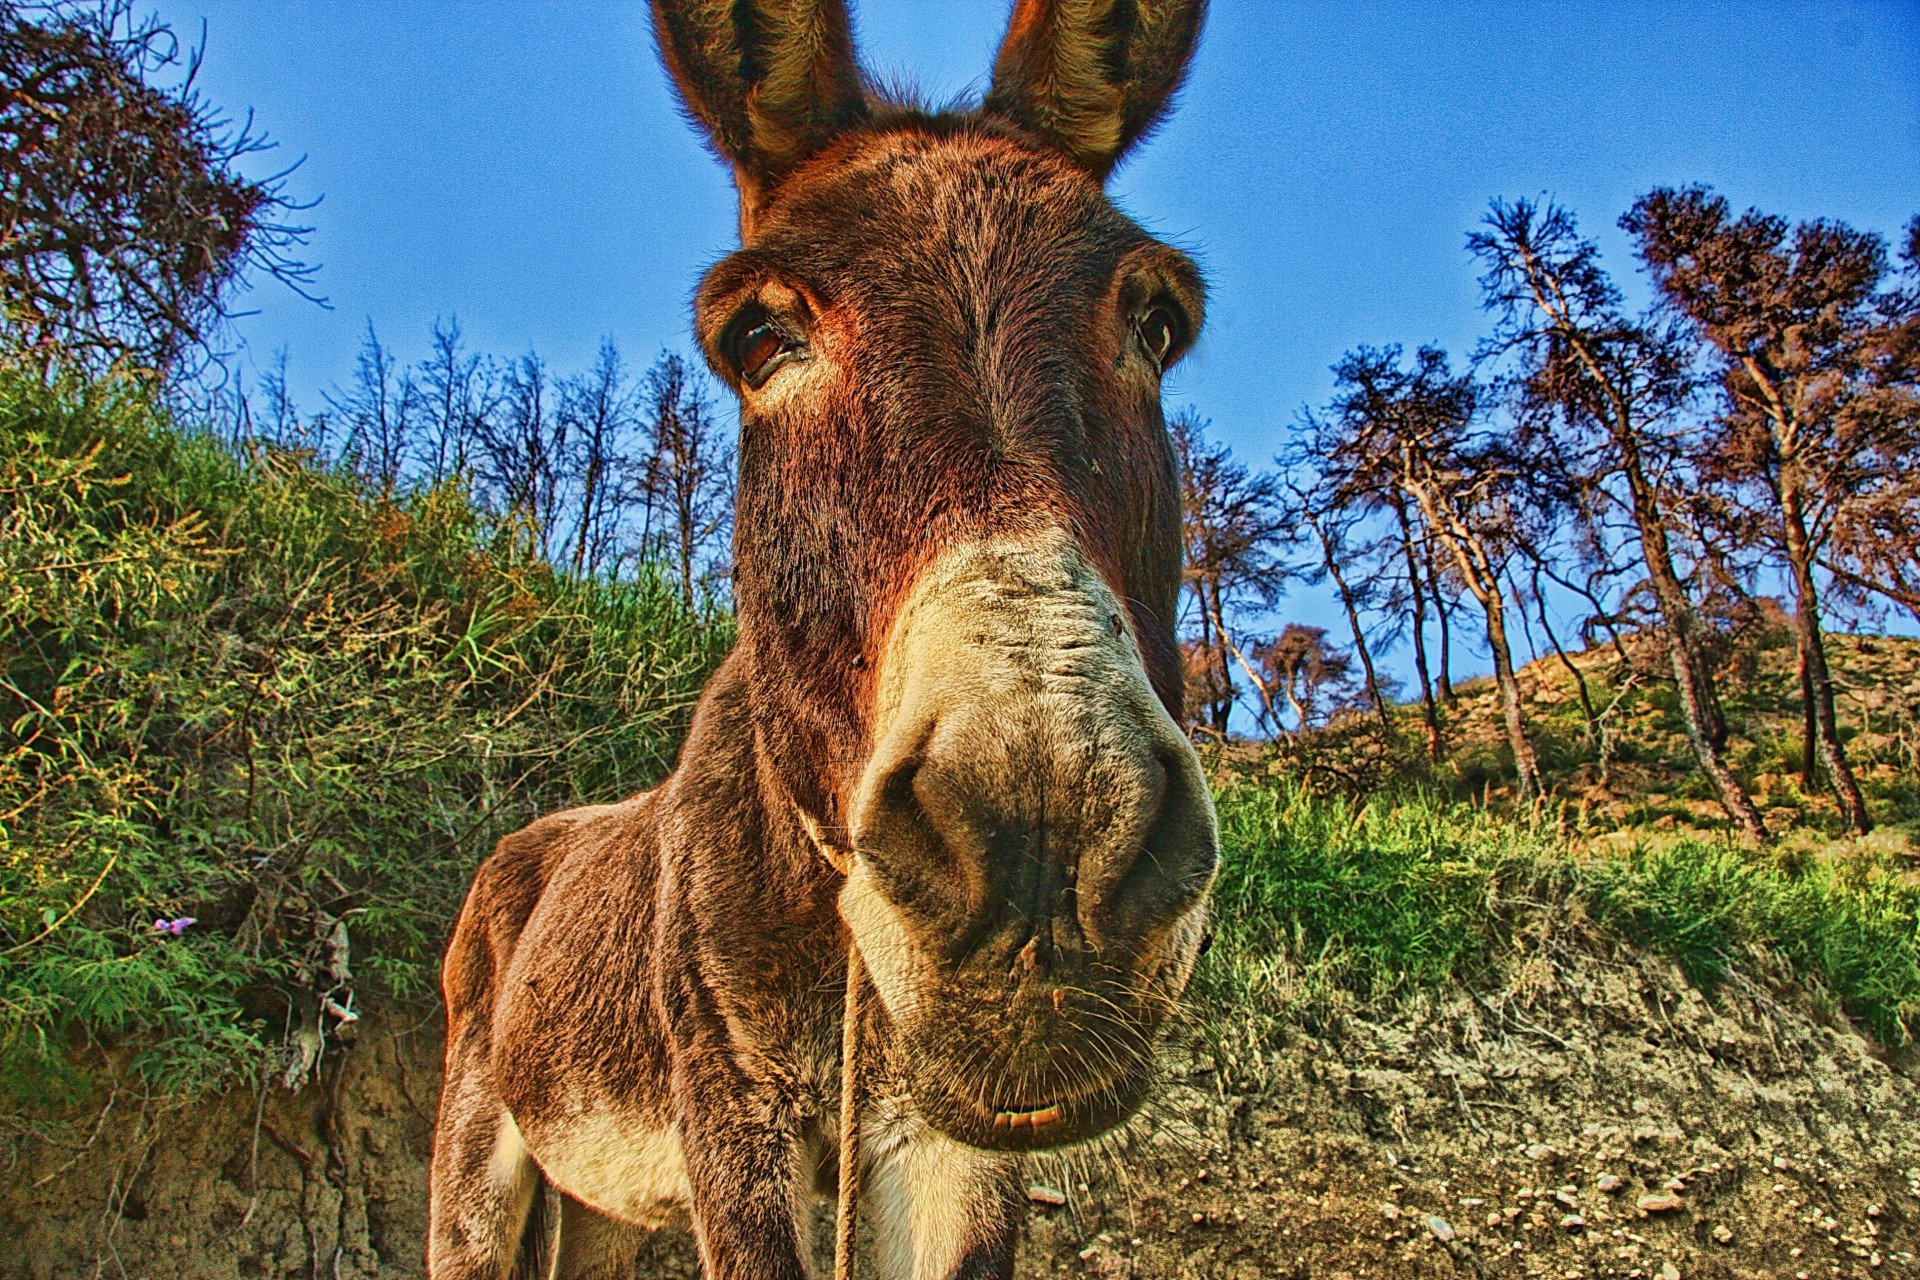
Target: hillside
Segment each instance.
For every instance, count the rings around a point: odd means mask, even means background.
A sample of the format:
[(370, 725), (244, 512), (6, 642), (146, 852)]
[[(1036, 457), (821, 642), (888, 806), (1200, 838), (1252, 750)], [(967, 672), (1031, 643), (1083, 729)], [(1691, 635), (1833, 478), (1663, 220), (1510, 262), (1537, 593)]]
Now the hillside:
[[(1628, 635), (1619, 644), (1534, 660), (1518, 672), (1527, 722), (1549, 786), (1548, 809), (1571, 835), (1601, 835), (1622, 831), (1726, 832), (1730, 827), (1698, 771), (1658, 638)], [(1295, 777), (1347, 794), (1409, 785), (1480, 802), (1512, 803), (1513, 773), (1497, 690), (1489, 677), (1456, 683), (1452, 701), (1440, 704), (1444, 754), (1437, 766), (1426, 759), (1419, 706), (1402, 703), (1391, 708), (1398, 741), (1384, 744), (1372, 716), (1344, 711), (1332, 725), (1273, 744), (1234, 743), (1221, 763), (1236, 773)], [(1810, 786), (1802, 777), (1801, 704), (1791, 631), (1768, 601), (1760, 617), (1725, 637), (1717, 676), (1728, 730), (1728, 762), (1748, 784), (1772, 831), (1835, 834), (1844, 830), (1832, 792), (1817, 773)], [(1920, 822), (1920, 638), (1837, 633), (1828, 637), (1841, 735), (1876, 822), (1913, 831)]]

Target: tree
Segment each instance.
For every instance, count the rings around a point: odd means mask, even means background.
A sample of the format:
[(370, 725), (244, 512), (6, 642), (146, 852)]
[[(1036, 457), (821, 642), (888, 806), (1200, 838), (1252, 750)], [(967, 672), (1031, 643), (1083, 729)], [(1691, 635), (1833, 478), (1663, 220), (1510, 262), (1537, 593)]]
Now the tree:
[(593, 367), (586, 374), (563, 381), (560, 407), (578, 454), (570, 466), (578, 488), (570, 565), (575, 573), (597, 574), (611, 555), (618, 539), (621, 508), (630, 495), (622, 477), (637, 422), (634, 400), (619, 352), (610, 338), (602, 341)]
[(326, 393), (326, 402), (346, 434), (343, 447), (348, 465), (384, 489), (393, 490), (407, 467), (422, 398), (411, 370), (402, 371), (394, 354), (380, 341), (370, 322), (355, 361), (354, 379), (346, 390)]
[(1704, 453), (1703, 471), (1744, 519), (1741, 526), (1782, 564), (1790, 586), (1809, 728), (1849, 826), (1864, 834), (1872, 824), (1838, 730), (1824, 636), (1821, 569), (1824, 556), (1851, 549), (1835, 535), (1857, 532), (1856, 515), (1909, 488), (1920, 463), (1920, 419), (1914, 400), (1915, 324), (1911, 298), (1899, 290), (1881, 291), (1889, 272), (1885, 244), (1877, 235), (1824, 219), (1798, 224), (1753, 210), (1734, 218), (1727, 202), (1704, 187), (1654, 189), (1622, 218), (1666, 304), (1704, 339), (1714, 354), (1724, 404)]
[(1351, 570), (1365, 559), (1363, 550), (1356, 546), (1356, 532), (1366, 512), (1358, 505), (1343, 502), (1328, 487), (1306, 476), (1296, 460), (1284, 481), (1289, 497), (1281, 512), (1284, 526), (1310, 531), (1317, 555), (1300, 574), (1309, 583), (1331, 582), (1343, 608), (1357, 655), (1361, 661), (1368, 700), (1389, 740), (1397, 734), (1368, 641), (1362, 613), (1371, 606), (1374, 593), (1366, 579), (1356, 583)]
[(1275, 477), (1251, 473), (1233, 458), (1230, 448), (1207, 440), (1207, 423), (1191, 409), (1178, 413), (1170, 424), (1182, 485), (1182, 527), (1186, 566), (1181, 624), (1188, 656), (1189, 711), (1196, 725), (1219, 740), (1226, 738), (1237, 691), (1231, 668), (1237, 666), (1255, 688), (1263, 717), (1272, 718), (1272, 704), (1248, 650), (1252, 642), (1240, 633), (1238, 621), (1242, 611), (1272, 606), (1288, 574), (1279, 552), (1287, 532)]
[(1599, 509), (1615, 501), (1627, 512), (1658, 610), (1691, 748), (1724, 809), (1750, 840), (1765, 839), (1764, 821), (1746, 790), (1725, 761), (1726, 730), (1703, 626), (1674, 549), (1673, 484), (1686, 476), (1682, 448), (1691, 423), (1682, 415), (1691, 398), (1690, 360), (1693, 344), (1672, 326), (1631, 319), (1622, 310), (1620, 293), (1601, 265), (1596, 244), (1579, 236), (1573, 216), (1561, 206), (1496, 200), (1468, 246), (1486, 268), (1481, 280), (1483, 304), (1496, 318), (1496, 332), (1481, 356), (1510, 358), (1515, 368), (1508, 381), (1521, 422), (1532, 430), (1527, 450), (1538, 463), (1535, 478), (1558, 476), (1573, 508), (1597, 534)]
[[(239, 172), (241, 161), (271, 146), (246, 123), (235, 128), (202, 98), (194, 84), (199, 53), (183, 55), (178, 38), (159, 18), (135, 18), (132, 0), (110, 0), (98, 5), (0, 0), (0, 294), (7, 343), (49, 358), (62, 354), (97, 366), (124, 359), (166, 374), (208, 341), (247, 270), (256, 268), (304, 292), (314, 271), (293, 256), (309, 231), (286, 220), (304, 207), (285, 194), (286, 171), (258, 181)], [(153, 81), (177, 70), (177, 83), (162, 88)]]
[(1326, 415), (1309, 415), (1308, 427), (1334, 502), (1344, 505), (1379, 504), (1396, 489), (1411, 503), (1456, 575), (1481, 608), (1522, 799), (1530, 802), (1544, 796), (1544, 782), (1526, 722), (1507, 629), (1509, 602), (1503, 582), (1520, 520), (1514, 498), (1525, 489), (1524, 465), (1474, 429), (1481, 391), (1471, 375), (1453, 376), (1444, 351), (1421, 347), (1411, 369), (1403, 368), (1401, 348), (1357, 348), (1334, 366), (1337, 391)]
[(1274, 640), (1256, 646), (1254, 654), (1267, 689), (1278, 691), (1293, 712), (1297, 731), (1303, 731), (1315, 724), (1325, 693), (1341, 690), (1351, 675), (1351, 657), (1327, 641), (1326, 629), (1290, 622)]
[(733, 453), (714, 418), (712, 401), (699, 374), (676, 353), (664, 352), (647, 373), (642, 390), (646, 455), (641, 464), (640, 487), (645, 514), (640, 538), (651, 554), (662, 554), (675, 569), (688, 607), (695, 603), (697, 583), (725, 577), (726, 548), (730, 542), (733, 501)]

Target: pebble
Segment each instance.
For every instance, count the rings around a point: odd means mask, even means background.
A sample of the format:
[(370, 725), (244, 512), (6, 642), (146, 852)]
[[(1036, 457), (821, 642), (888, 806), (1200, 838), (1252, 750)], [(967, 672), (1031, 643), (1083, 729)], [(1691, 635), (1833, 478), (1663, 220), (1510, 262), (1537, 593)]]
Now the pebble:
[(1670, 1260), (1662, 1263), (1660, 1274), (1661, 1280), (1681, 1280), (1681, 1273), (1676, 1265)]
[(1579, 1202), (1576, 1196), (1563, 1189), (1555, 1192), (1554, 1199), (1563, 1206), (1569, 1209), (1579, 1209)]
[(1733, 1237), (1733, 1232), (1726, 1226), (1723, 1224), (1714, 1226), (1712, 1233), (1713, 1238), (1720, 1244), (1731, 1244)]
[(1452, 1242), (1456, 1234), (1454, 1228), (1442, 1218), (1435, 1216), (1429, 1216), (1426, 1220), (1426, 1224), (1431, 1234), (1442, 1243)]
[(1494, 1228), (1500, 1226), (1503, 1220), (1502, 1214), (1496, 1210), (1488, 1213), (1486, 1221), (1488, 1228)]
[(1606, 1194), (1615, 1194), (1624, 1188), (1625, 1184), (1624, 1180), (1616, 1175), (1609, 1173), (1602, 1175), (1596, 1182), (1597, 1189)]
[(1880, 1218), (1884, 1213), (1883, 1207), (1879, 1204), (1875, 1203), (1868, 1206), (1866, 1210), (1867, 1217), (1872, 1218)]
[(1683, 1202), (1679, 1196), (1670, 1194), (1666, 1195), (1651, 1194), (1640, 1196), (1637, 1202), (1638, 1208), (1647, 1213), (1664, 1213), (1683, 1208)]
[(1577, 1214), (1569, 1214), (1562, 1218), (1559, 1225), (1563, 1230), (1575, 1231), (1583, 1228), (1588, 1224), (1583, 1216)]
[(1402, 1215), (1402, 1210), (1395, 1204), (1389, 1203), (1384, 1205), (1382, 1210), (1384, 1218), (1390, 1222), (1398, 1221)]
[(1043, 1184), (1036, 1184), (1027, 1187), (1027, 1197), (1031, 1203), (1051, 1207), (1063, 1207), (1067, 1202), (1068, 1198), (1064, 1192)]

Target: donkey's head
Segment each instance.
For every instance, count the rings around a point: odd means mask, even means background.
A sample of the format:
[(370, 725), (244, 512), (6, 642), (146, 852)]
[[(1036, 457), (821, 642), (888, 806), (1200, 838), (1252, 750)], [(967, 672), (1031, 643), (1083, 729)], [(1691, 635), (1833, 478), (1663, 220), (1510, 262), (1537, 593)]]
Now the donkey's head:
[(1218, 853), (1205, 778), (1177, 723), (1183, 679), (1173, 627), (1180, 580), (1179, 493), (1160, 402), (1161, 378), (1192, 342), (1201, 322), (1202, 286), (1194, 264), (1119, 212), (1102, 191), (1107, 172), (1156, 120), (1182, 77), (1199, 29), (1203, 0), (1019, 0), (982, 107), (938, 115), (879, 99), (857, 68), (844, 0), (655, 0), (662, 50), (690, 110), (736, 173), (743, 247), (710, 269), (697, 296), (697, 331), (715, 370), (739, 392), (743, 415), (735, 547), (736, 593), (760, 758), (820, 839), (853, 855), (840, 905), (894, 1025), (919, 1109), (950, 1136), (981, 1147), (1040, 1148), (1091, 1136), (1130, 1114), (1147, 1089), (1153, 1041), (1191, 973)]

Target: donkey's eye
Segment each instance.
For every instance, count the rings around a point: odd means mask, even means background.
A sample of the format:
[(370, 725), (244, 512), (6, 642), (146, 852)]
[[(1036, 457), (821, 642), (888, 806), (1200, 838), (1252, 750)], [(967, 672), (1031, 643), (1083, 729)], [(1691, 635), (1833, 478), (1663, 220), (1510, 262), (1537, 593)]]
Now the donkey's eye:
[(757, 390), (764, 384), (786, 356), (797, 349), (797, 345), (769, 320), (761, 319), (742, 324), (727, 342), (727, 355), (737, 374), (749, 386)]
[(1177, 322), (1165, 307), (1155, 306), (1149, 310), (1137, 321), (1136, 328), (1140, 340), (1147, 353), (1157, 366), (1164, 368), (1177, 339)]

